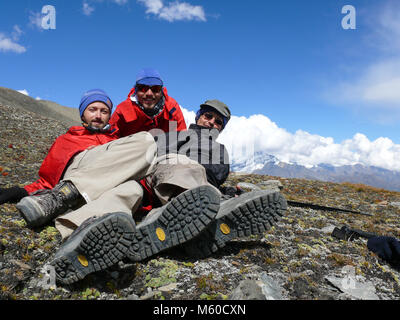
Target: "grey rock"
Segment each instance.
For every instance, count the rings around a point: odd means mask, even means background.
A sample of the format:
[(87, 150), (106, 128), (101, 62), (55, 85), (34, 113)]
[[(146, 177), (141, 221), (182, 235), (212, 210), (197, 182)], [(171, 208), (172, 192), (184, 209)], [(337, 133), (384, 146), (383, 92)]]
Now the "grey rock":
[(10, 259), (9, 261), (14, 264), (19, 266), (21, 269), (26, 270), (30, 270), (31, 268), (30, 266), (19, 260), (15, 259)]
[(400, 208), (400, 202), (390, 202), (389, 205), (394, 206)]
[(140, 296), (139, 300), (149, 300), (153, 298), (155, 296), (159, 294), (161, 294), (161, 292), (157, 290), (154, 290), (153, 292), (152, 288), (148, 287), (150, 288), (147, 288), (147, 293), (141, 296)]
[(266, 180), (268, 181), (263, 181), (259, 184), (265, 188), (263, 189), (271, 189), (280, 191), (283, 190), (283, 186), (281, 182), (278, 180)]
[(282, 289), (278, 283), (271, 277), (266, 274), (267, 273), (262, 273), (260, 277), (261, 287), (262, 291), (266, 298), (266, 300), (283, 300), (283, 297), (281, 293)]
[(176, 290), (177, 286), (177, 283), (172, 283), (165, 286), (161, 287), (158, 288), (159, 291), (164, 292), (170, 292), (174, 290)]
[(239, 283), (239, 284), (237, 288), (233, 290), (229, 297), (230, 300), (266, 300), (266, 297), (262, 291), (261, 287), (258, 285), (256, 281), (252, 280), (244, 280)]
[(240, 182), (236, 185), (243, 189), (247, 191), (256, 191), (261, 190), (261, 188), (254, 184), (245, 182)]
[(46, 290), (51, 289), (55, 289), (56, 287), (56, 275), (55, 270), (53, 266), (46, 264), (40, 271), (42, 277), (37, 281), (36, 286)]
[(319, 230), (321, 231), (321, 232), (325, 234), (332, 234), (332, 233), (335, 228), (335, 226), (331, 225), (329, 225)]
[(359, 281), (355, 276), (348, 275), (344, 277), (326, 276), (325, 279), (332, 285), (348, 296), (361, 300), (379, 300), (379, 297), (375, 294), (376, 290), (374, 285), (369, 281), (363, 282)]

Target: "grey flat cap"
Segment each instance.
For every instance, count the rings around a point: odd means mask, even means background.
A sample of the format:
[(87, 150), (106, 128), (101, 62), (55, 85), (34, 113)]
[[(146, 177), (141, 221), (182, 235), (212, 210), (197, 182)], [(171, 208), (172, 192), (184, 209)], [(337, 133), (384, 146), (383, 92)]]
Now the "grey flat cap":
[(231, 117), (231, 113), (227, 105), (222, 102), (218, 100), (208, 100), (199, 106), (202, 108), (208, 106), (213, 108), (217, 111), (229, 121), (230, 117)]

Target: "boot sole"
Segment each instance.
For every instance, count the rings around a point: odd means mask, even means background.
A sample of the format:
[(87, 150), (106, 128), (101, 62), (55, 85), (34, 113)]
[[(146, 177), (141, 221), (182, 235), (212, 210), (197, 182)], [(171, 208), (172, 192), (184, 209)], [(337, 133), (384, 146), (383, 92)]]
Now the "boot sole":
[(240, 203), (239, 198), (235, 198), (238, 203), (230, 208), (224, 208), (225, 214), (218, 214), (217, 218), (199, 237), (183, 245), (184, 251), (193, 257), (200, 258), (204, 258), (209, 256), (225, 246), (227, 242), (235, 238), (261, 234), (268, 230), (279, 221), (284, 214), (287, 208), (287, 203), (283, 195), (278, 192), (272, 192), (248, 200), (244, 202)]
[(83, 235), (71, 240), (76, 242), (75, 249), (68, 250), (59, 257), (52, 261), (51, 265), (55, 266), (57, 281), (64, 284), (70, 284), (83, 279), (89, 274), (93, 272), (104, 270), (116, 264), (124, 258), (129, 250), (132, 240), (134, 239), (135, 227), (133, 220), (130, 220), (128, 215), (123, 213), (114, 213), (106, 215), (87, 227), (87, 229), (82, 230)]
[(219, 210), (220, 196), (211, 186), (202, 186), (200, 187), (186, 191), (175, 198), (168, 204), (157, 219), (146, 225), (138, 225), (136, 229), (135, 238), (132, 245), (129, 258), (134, 261), (141, 261), (164, 250), (174, 247), (187, 241), (195, 237), (201, 232), (213, 221)]

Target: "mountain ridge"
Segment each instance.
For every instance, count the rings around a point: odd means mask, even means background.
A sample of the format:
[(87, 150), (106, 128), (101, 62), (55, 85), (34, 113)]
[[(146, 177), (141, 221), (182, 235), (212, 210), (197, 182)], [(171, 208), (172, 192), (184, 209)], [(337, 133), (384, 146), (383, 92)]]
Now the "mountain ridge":
[(340, 183), (344, 182), (365, 184), (373, 187), (396, 191), (400, 191), (400, 172), (393, 171), (383, 168), (361, 164), (335, 166), (331, 164), (323, 163), (310, 167), (294, 163), (288, 163), (281, 161), (275, 156), (262, 152), (257, 152), (252, 158), (241, 162), (236, 162), (232, 164), (232, 171), (245, 172), (255, 174), (277, 176), (287, 178), (301, 178), (306, 179)]
[(14, 90), (4, 87), (0, 87), (0, 105), (7, 106), (15, 107), (21, 110), (26, 111), (32, 112), (41, 116), (59, 121), (69, 127), (69, 126), (80, 125), (81, 122), (78, 110), (74, 108), (63, 106), (55, 102), (46, 100), (37, 100), (31, 97)]

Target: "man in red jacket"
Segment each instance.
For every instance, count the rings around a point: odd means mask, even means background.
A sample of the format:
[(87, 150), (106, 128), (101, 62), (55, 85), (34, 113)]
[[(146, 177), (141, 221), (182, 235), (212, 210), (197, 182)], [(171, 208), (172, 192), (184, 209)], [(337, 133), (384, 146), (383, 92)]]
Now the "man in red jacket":
[(83, 122), (83, 126), (73, 126), (64, 134), (57, 138), (51, 147), (39, 170), (39, 179), (33, 183), (28, 185), (23, 188), (18, 187), (14, 187), (7, 189), (0, 189), (0, 205), (7, 202), (14, 203), (19, 202), (22, 198), (42, 189), (53, 189), (62, 177), (70, 161), (78, 154), (89, 148), (107, 143), (116, 139), (115, 129), (108, 124), (113, 106), (111, 100), (105, 92), (99, 89), (95, 89), (87, 92), (83, 95), (79, 111)]
[(74, 216), (66, 216), (56, 221), (56, 228), (60, 231), (62, 238), (68, 237), (76, 227), (92, 215), (93, 211), (88, 208), (93, 202), (108, 201), (113, 197), (120, 199), (114, 209), (118, 211), (134, 208), (135, 204), (141, 200), (143, 191), (137, 181), (148, 175), (156, 154), (156, 146), (152, 135), (146, 131), (118, 139), (116, 134), (116, 130), (109, 122), (113, 105), (110, 99), (104, 91), (96, 89), (86, 92), (82, 97), (79, 108), (83, 125), (70, 128), (67, 133), (57, 138), (52, 146), (41, 167), (39, 173), (40, 178), (35, 182), (25, 187), (21, 193), (24, 197), (16, 204), (29, 227), (36, 227), (45, 224), (71, 209), (79, 212)]
[(174, 131), (181, 131), (186, 129), (186, 124), (180, 106), (172, 97), (168, 96), (167, 90), (161, 77), (157, 70), (149, 68), (145, 68), (139, 72), (136, 79), (135, 87), (131, 89), (127, 99), (118, 105), (110, 120), (110, 124), (117, 126), (117, 136), (124, 137), (142, 131), (149, 131), (152, 129), (160, 129), (165, 132)]

